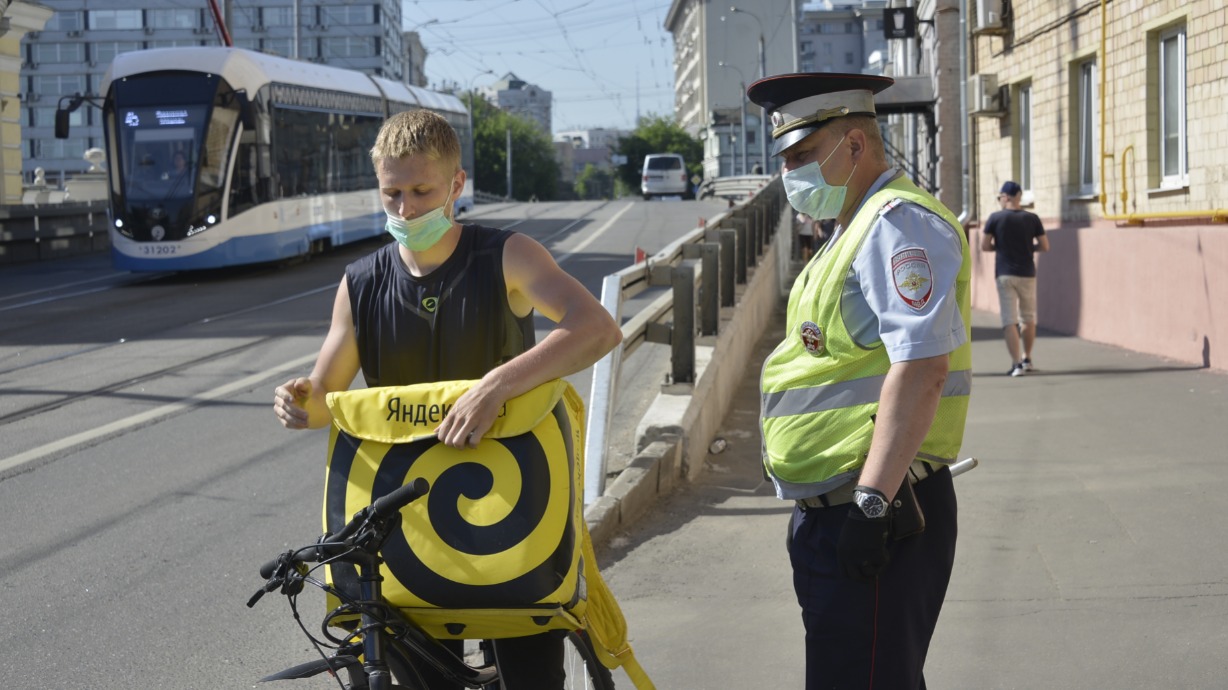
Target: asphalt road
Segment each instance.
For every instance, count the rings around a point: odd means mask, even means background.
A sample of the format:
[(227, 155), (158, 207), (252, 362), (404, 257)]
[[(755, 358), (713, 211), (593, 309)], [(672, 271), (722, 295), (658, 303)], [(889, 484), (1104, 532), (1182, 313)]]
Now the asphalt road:
[[(6, 615), (0, 638), (0, 674), (6, 687), (107, 688), (142, 686), (169, 688), (250, 688), (261, 676), (311, 658), (313, 653), (282, 602), (269, 596), (253, 611), (243, 605), (259, 585), (258, 566), (289, 546), (307, 543), (319, 534), (326, 431), (286, 432), (274, 420), (269, 406), (274, 385), (310, 370), (327, 326), (336, 285), (345, 264), (379, 245), (372, 242), (337, 250), (304, 263), (177, 275), (140, 275), (113, 272), (104, 255), (0, 268), (0, 550), (0, 596)], [(596, 292), (603, 276), (630, 264), (637, 246), (651, 254), (725, 207), (721, 202), (624, 201), (481, 206), (470, 220), (518, 230), (541, 240), (567, 270)], [(629, 457), (632, 432), (667, 368), (663, 354), (646, 345), (624, 367), (612, 447)], [(306, 619), (323, 611), (322, 600), (304, 598)], [(584, 398), (590, 391), (587, 371), (571, 379)], [(626, 305), (628, 317), (646, 296)]]

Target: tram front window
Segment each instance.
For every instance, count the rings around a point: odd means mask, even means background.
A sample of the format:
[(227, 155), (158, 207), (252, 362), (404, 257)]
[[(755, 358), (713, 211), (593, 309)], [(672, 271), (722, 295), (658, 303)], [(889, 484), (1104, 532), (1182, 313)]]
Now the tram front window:
[(158, 108), (133, 109), (121, 114), (120, 141), (122, 152), (121, 174), (126, 182), (127, 197), (131, 201), (147, 201), (192, 197), (195, 187), (198, 159), (206, 109), (203, 105), (162, 109)]

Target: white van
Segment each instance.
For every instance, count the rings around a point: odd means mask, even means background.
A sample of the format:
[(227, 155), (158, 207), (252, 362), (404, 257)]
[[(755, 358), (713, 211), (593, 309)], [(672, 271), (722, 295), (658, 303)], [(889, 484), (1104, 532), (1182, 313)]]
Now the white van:
[(647, 154), (644, 160), (642, 172), (642, 195), (646, 201), (655, 195), (680, 195), (687, 199), (691, 197), (687, 171), (682, 155), (670, 153)]

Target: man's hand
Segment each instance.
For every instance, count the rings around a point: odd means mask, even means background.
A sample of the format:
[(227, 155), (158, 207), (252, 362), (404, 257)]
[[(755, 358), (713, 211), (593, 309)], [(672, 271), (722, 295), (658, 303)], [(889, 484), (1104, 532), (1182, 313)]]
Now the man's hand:
[(476, 447), (484, 434), (489, 431), (506, 400), (501, 391), (504, 387), (489, 380), (489, 375), (458, 398), (456, 402), (436, 431), (437, 438), (444, 444), (457, 449)]
[(308, 428), (309, 415), (305, 405), (312, 392), (312, 384), (310, 378), (300, 377), (289, 381), (275, 389), (274, 410), (275, 415), (284, 427), (288, 429), (304, 429)]
[(861, 582), (871, 582), (885, 571), (890, 559), (887, 547), (889, 528), (889, 520), (886, 516), (873, 519), (866, 517), (855, 503), (851, 507), (837, 544), (838, 561), (841, 568), (848, 577)]

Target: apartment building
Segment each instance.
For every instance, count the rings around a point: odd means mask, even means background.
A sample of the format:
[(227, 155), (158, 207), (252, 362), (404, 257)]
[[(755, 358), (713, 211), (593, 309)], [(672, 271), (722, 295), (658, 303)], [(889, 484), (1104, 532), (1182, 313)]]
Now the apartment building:
[[(1228, 369), (1228, 212), (1228, 130), (1222, 104), (1228, 95), (1228, 8), (1219, 0), (1116, 0), (1073, 4), (1059, 0), (1005, 3), (998, 0), (969, 0), (970, 56), (967, 99), (972, 117), (970, 149), (975, 222), (980, 223), (996, 208), (995, 195), (1003, 180), (1013, 179), (1023, 186), (1026, 206), (1043, 218), (1053, 250), (1038, 259), (1041, 327), (1196, 365)], [(975, 306), (997, 311), (991, 255), (983, 255), (976, 266)], [(974, 242), (980, 227), (970, 228)]]
[(702, 0), (673, 0), (666, 16), (665, 29), (673, 35), (674, 49), (675, 101), (674, 116), (681, 127), (704, 142), (703, 176), (710, 178), (739, 174), (753, 170), (757, 165), (769, 170), (776, 166), (766, 155), (769, 134), (760, 107), (745, 101), (745, 87), (762, 76), (797, 71), (797, 9), (795, 0), (759, 0), (752, 2), (709, 3)]
[(552, 93), (534, 84), (528, 82), (509, 72), (498, 81), (479, 90), (484, 96), (502, 110), (518, 115), (534, 123), (549, 137), (552, 131)]

